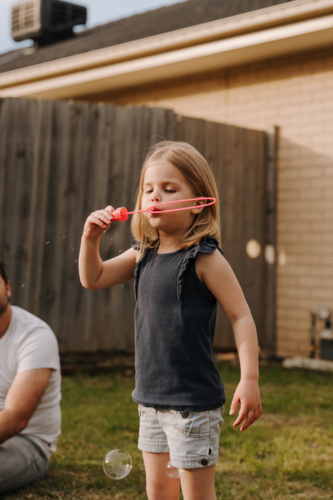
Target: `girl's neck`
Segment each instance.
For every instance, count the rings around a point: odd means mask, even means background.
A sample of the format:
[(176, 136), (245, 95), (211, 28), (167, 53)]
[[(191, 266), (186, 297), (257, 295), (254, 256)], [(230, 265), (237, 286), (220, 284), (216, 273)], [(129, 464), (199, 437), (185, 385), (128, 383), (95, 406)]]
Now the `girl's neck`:
[(178, 250), (181, 248), (179, 244), (180, 238), (181, 240), (182, 235), (170, 235), (160, 232), (159, 235), (159, 240), (158, 253), (161, 254), (166, 253), (170, 253)]

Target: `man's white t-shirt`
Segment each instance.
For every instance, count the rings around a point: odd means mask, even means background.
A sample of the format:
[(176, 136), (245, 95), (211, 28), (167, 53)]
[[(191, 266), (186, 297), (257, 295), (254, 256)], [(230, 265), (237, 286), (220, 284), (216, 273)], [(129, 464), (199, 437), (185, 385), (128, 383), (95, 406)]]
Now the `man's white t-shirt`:
[(44, 452), (49, 460), (56, 447), (57, 438), (61, 432), (61, 413), (60, 409), (61, 387), (60, 365), (57, 340), (51, 328), (43, 321), (32, 314), (17, 306), (12, 306), (12, 316), (8, 329), (0, 341), (0, 410), (4, 409), (6, 396), (17, 373), (42, 368), (51, 368), (52, 372), (48, 385), (26, 428), (21, 432), (38, 445)]

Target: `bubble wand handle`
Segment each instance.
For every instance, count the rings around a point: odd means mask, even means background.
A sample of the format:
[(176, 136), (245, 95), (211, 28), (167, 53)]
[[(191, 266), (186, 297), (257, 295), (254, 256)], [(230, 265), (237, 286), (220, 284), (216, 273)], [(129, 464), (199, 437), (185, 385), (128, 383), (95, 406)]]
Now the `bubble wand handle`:
[(146, 209), (137, 211), (128, 212), (126, 208), (124, 207), (117, 208), (112, 214), (112, 221), (125, 221), (128, 219), (128, 215), (138, 213), (148, 212), (149, 213), (155, 214), (163, 212), (163, 213), (179, 211), (192, 209), (194, 208), (198, 208), (198, 205), (187, 207), (173, 209), (167, 210), (154, 210), (160, 206), (178, 203), (192, 201), (213, 200), (209, 202), (199, 206), (203, 208), (204, 207), (212, 205), (216, 203), (216, 199), (212, 197), (200, 197), (196, 198), (181, 200), (176, 200), (168, 202), (156, 204)]

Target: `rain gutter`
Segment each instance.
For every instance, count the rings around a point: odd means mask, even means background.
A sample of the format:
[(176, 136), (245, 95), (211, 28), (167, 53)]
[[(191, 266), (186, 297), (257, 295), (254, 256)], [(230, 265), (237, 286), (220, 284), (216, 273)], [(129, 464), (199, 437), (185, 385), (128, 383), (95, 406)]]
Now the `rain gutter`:
[(333, 43), (333, 4), (331, 0), (297, 0), (284, 4), (172, 32), (101, 49), (0, 74), (0, 97), (40, 97), (54, 99), (71, 98), (98, 92), (143, 84), (222, 68), (330, 45)]

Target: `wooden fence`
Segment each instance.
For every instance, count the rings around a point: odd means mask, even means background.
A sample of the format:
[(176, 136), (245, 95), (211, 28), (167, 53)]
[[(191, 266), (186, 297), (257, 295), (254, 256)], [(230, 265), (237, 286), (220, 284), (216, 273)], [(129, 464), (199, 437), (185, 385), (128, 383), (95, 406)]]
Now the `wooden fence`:
[[(133, 207), (142, 162), (150, 145), (163, 139), (187, 141), (197, 148), (207, 159), (215, 174), (221, 199), (222, 233), (223, 249), (242, 287), (256, 323), (260, 342), (265, 343), (264, 325), (265, 267), (263, 251), (257, 259), (251, 259), (245, 251), (246, 243), (255, 238), (264, 248), (265, 240), (265, 195), (266, 133), (177, 115), (172, 111), (159, 108), (134, 107), (130, 108), (86, 103), (49, 102), (18, 99), (2, 99), (0, 105), (0, 259), (7, 263), (13, 294), (12, 303), (27, 309), (47, 322), (55, 332), (62, 352), (109, 350), (134, 351), (134, 328), (133, 323), (134, 295), (132, 282), (102, 291), (87, 291), (79, 283), (77, 263), (83, 223), (90, 212), (107, 205)], [(118, 223), (101, 239), (101, 259), (111, 258), (128, 248), (132, 242), (129, 223)], [(234, 347), (232, 330), (224, 314), (219, 311), (215, 347), (228, 350)]]

